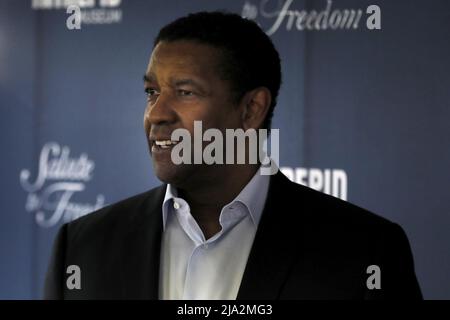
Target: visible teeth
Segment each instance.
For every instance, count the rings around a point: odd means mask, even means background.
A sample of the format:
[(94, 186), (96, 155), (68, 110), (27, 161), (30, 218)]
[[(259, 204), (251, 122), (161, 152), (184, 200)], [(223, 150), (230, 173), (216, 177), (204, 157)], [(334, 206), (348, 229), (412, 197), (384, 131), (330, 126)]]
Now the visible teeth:
[(174, 145), (178, 143), (178, 141), (164, 140), (155, 140), (155, 143), (156, 145), (161, 147), (162, 148), (169, 148), (170, 145)]

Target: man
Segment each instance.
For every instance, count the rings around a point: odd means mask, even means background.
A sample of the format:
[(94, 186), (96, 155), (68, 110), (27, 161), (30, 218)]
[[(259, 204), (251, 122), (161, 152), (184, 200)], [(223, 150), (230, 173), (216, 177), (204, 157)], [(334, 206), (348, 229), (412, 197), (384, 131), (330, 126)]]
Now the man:
[[(154, 48), (144, 79), (148, 102), (143, 120), (155, 172), (164, 185), (105, 208), (63, 226), (58, 234), (46, 282), (45, 297), (71, 299), (356, 299), (422, 298), (415, 275), (412, 256), (407, 238), (399, 226), (353, 205), (291, 182), (279, 172), (273, 176), (262, 175), (259, 164), (174, 164), (172, 152), (179, 142), (173, 139), (175, 129), (185, 129), (195, 136), (194, 121), (201, 121), (204, 129), (216, 128), (223, 133), (228, 129), (252, 130), (269, 127), (281, 81), (280, 58), (270, 39), (255, 23), (233, 14), (216, 12), (210, 13), (202, 12), (178, 19), (162, 29), (154, 42)], [(79, 267), (81, 280), (78, 288), (68, 288), (67, 268), (72, 265)]]

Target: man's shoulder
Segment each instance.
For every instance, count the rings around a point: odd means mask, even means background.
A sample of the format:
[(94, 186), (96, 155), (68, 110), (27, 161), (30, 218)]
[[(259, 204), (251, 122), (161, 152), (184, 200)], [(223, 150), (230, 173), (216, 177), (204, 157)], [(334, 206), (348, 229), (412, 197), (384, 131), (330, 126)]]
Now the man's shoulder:
[(309, 240), (302, 245), (308, 245), (319, 250), (328, 250), (332, 249), (346, 256), (343, 252), (347, 252), (351, 256), (357, 256), (366, 250), (379, 253), (385, 251), (388, 246), (397, 245), (402, 250), (410, 250), (406, 234), (400, 225), (368, 210), (348, 202), (312, 189), (308, 187), (292, 182), (287, 179), (283, 182), (284, 186), (282, 204), (290, 207), (283, 207), (283, 213), (287, 213), (289, 223), (285, 227), (290, 230), (293, 238), (302, 237)]
[(95, 233), (100, 232), (103, 230), (112, 232), (136, 223), (145, 215), (152, 214), (157, 214), (151, 210), (152, 207), (157, 208), (164, 194), (165, 189), (165, 185), (161, 185), (150, 190), (127, 198), (104, 207), (68, 223), (67, 227), (71, 232), (72, 235), (82, 232), (85, 233), (91, 231)]
[(285, 186), (282, 192), (284, 204), (294, 209), (298, 207), (301, 212), (297, 215), (299, 219), (313, 223), (341, 225), (346, 226), (389, 226), (395, 224), (386, 218), (349, 202), (321, 192), (300, 184), (290, 181), (287, 177), (283, 176), (281, 180)]

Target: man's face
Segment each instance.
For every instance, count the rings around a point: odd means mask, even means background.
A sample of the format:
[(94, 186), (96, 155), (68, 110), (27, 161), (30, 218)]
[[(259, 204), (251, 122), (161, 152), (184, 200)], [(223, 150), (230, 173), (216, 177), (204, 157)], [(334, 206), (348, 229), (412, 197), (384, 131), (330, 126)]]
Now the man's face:
[(213, 165), (201, 165), (187, 164), (175, 165), (171, 160), (172, 147), (164, 148), (156, 145), (155, 141), (169, 140), (173, 131), (178, 128), (188, 129), (193, 139), (194, 127), (194, 121), (201, 120), (203, 132), (210, 128), (216, 128), (225, 133), (225, 128), (242, 128), (240, 108), (233, 104), (231, 97), (230, 84), (220, 78), (218, 71), (221, 59), (219, 50), (211, 46), (190, 41), (182, 41), (166, 42), (162, 41), (156, 46), (153, 52), (146, 72), (145, 87), (148, 97), (147, 106), (144, 117), (144, 125), (152, 158), (155, 173), (161, 181), (183, 187), (189, 186), (195, 183), (208, 182), (217, 166)]

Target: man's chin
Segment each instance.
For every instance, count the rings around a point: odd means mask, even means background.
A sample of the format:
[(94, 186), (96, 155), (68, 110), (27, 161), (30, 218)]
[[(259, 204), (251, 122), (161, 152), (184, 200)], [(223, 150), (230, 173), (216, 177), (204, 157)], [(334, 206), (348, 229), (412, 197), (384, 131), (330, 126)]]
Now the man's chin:
[(162, 164), (153, 162), (153, 166), (154, 172), (156, 176), (161, 182), (169, 184), (176, 185), (183, 181), (183, 177), (187, 175), (186, 168), (182, 165), (177, 165), (166, 163)]

